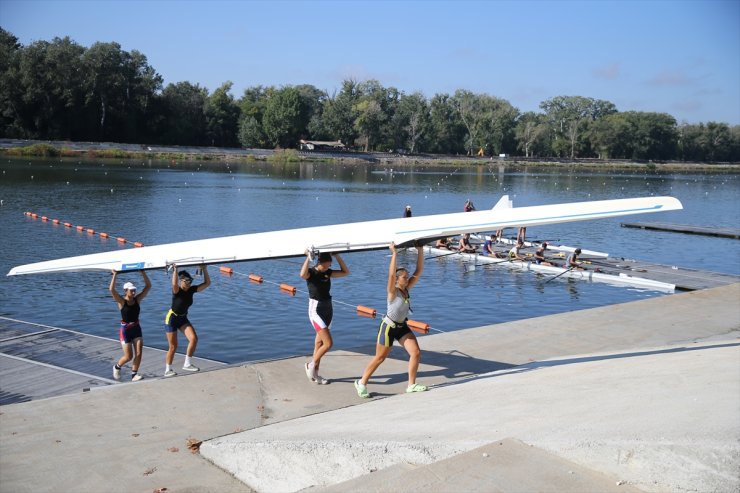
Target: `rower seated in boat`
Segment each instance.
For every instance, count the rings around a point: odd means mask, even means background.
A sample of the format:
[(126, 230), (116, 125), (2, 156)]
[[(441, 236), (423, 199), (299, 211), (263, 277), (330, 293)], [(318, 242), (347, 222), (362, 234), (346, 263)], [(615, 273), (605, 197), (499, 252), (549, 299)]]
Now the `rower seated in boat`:
[(466, 233), (460, 238), (458, 249), (463, 253), (476, 253), (476, 247), (470, 244), (470, 234)]
[(492, 257), (496, 257), (496, 253), (493, 249), (493, 245), (496, 241), (496, 234), (492, 234), (489, 238), (485, 240), (483, 247), (482, 255)]
[(449, 250), (451, 250), (450, 242), (450, 238), (441, 238), (437, 240), (435, 244), (435, 248)]
[(534, 262), (539, 265), (552, 266), (553, 264), (545, 259), (545, 252), (547, 248), (548, 244), (547, 242), (542, 242), (540, 246), (536, 251), (534, 255)]
[(524, 247), (523, 243), (520, 239), (515, 246), (509, 251), (509, 259), (512, 260), (519, 260), (523, 261), (527, 259), (521, 255), (520, 250)]
[(583, 270), (582, 262), (578, 260), (578, 256), (582, 253), (580, 248), (576, 248), (574, 252), (569, 256), (568, 256), (565, 267), (569, 269), (579, 270)]

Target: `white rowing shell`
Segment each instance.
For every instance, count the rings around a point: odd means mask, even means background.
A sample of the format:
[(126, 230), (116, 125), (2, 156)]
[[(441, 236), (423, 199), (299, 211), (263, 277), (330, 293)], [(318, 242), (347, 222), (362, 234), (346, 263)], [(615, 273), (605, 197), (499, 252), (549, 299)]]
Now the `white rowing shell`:
[(105, 270), (123, 271), (165, 268), (174, 263), (181, 266), (224, 263), (303, 256), (306, 248), (324, 252), (345, 252), (384, 249), (393, 241), (400, 246), (408, 246), (417, 241), (426, 241), (460, 234), (500, 229), (506, 227), (532, 226), (683, 209), (680, 201), (672, 197), (648, 197), (513, 208), (499, 208), (488, 210), (360, 222), (240, 235), (158, 245), (146, 247), (112, 251), (46, 261), (14, 267), (8, 275)]

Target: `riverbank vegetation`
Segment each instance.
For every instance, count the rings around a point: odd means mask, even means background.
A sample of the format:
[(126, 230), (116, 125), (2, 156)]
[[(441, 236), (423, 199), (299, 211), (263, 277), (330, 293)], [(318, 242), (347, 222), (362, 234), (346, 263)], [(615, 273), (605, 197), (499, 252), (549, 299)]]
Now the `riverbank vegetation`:
[[(581, 96), (555, 96), (540, 103), (541, 112), (521, 112), (504, 99), (460, 89), (451, 94), (436, 94), (429, 98), (420, 93), (408, 94), (374, 80), (362, 81), (344, 80), (340, 90), (332, 94), (311, 85), (250, 87), (237, 99), (231, 94), (232, 82), (225, 82), (213, 91), (187, 81), (165, 84), (142, 52), (122, 50), (118, 43), (95, 43), (87, 49), (67, 37), (21, 45), (17, 38), (0, 27), (0, 137), (26, 139), (134, 143), (156, 145), (203, 146), (285, 149), (269, 159), (297, 160), (301, 157), (288, 151), (297, 148), (300, 140), (341, 141), (349, 150), (392, 152), (396, 154), (435, 154), (490, 157), (503, 154), (528, 158), (623, 159), (646, 161), (740, 162), (740, 126), (719, 122), (679, 123), (670, 114), (619, 110), (612, 102)], [(91, 151), (116, 154), (119, 150)], [(49, 149), (37, 149), (32, 152), (56, 152)]]

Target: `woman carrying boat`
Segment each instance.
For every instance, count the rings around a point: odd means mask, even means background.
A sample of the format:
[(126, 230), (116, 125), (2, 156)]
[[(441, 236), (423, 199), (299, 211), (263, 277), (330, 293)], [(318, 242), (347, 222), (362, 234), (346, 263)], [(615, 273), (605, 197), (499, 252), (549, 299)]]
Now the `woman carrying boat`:
[(178, 331), (182, 331), (188, 340), (184, 364), (182, 368), (184, 371), (195, 372), (199, 371), (198, 367), (192, 365), (191, 360), (197, 345), (198, 338), (194, 327), (187, 317), (188, 309), (193, 303), (194, 294), (202, 291), (210, 286), (210, 278), (205, 264), (201, 266), (204, 282), (193, 287), (192, 282), (192, 276), (185, 270), (178, 272), (177, 266), (173, 264), (172, 287), (172, 300), (171, 307), (165, 318), (165, 331), (169, 346), (166, 356), (165, 377), (175, 376), (176, 372), (171, 368), (178, 345)]
[(123, 355), (113, 367), (113, 377), (116, 381), (121, 379), (121, 367), (132, 360), (132, 381), (139, 381), (144, 377), (137, 373), (141, 363), (143, 347), (143, 337), (141, 328), (139, 323), (140, 303), (147, 295), (151, 287), (151, 283), (144, 270), (140, 271), (146, 285), (140, 294), (136, 294), (137, 288), (132, 282), (126, 282), (123, 287), (124, 291), (124, 296), (117, 292), (115, 285), (118, 272), (113, 270), (109, 290), (121, 313), (119, 336), (123, 351)]
[(306, 258), (300, 270), (300, 277), (306, 281), (309, 293), (309, 304), (308, 309), (309, 319), (315, 331), (314, 348), (312, 360), (304, 365), (305, 372), (310, 381), (322, 385), (329, 384), (328, 380), (318, 375), (321, 359), (330, 349), (333, 344), (330, 328), (333, 316), (333, 307), (330, 293), (332, 277), (337, 278), (344, 277), (349, 274), (349, 270), (339, 254), (334, 255), (340, 267), (340, 270), (331, 269), (332, 255), (327, 252), (320, 253), (315, 267), (309, 267), (310, 257), (310, 250), (306, 249)]
[(359, 397), (367, 398), (370, 396), (367, 387), (367, 383), (373, 374), (391, 352), (394, 340), (399, 341), (409, 354), (408, 381), (407, 393), (427, 391), (427, 387), (416, 382), (416, 376), (420, 360), (420, 349), (416, 338), (407, 325), (408, 315), (411, 310), (410, 301), (410, 289), (415, 286), (423, 271), (423, 246), (417, 246), (417, 266), (412, 276), (405, 267), (397, 268), (397, 254), (395, 244), (391, 242), (390, 247), (391, 253), (391, 260), (389, 265), (387, 287), (387, 312), (380, 325), (377, 338), (376, 349), (376, 354), (367, 366), (360, 380), (356, 380), (354, 384)]

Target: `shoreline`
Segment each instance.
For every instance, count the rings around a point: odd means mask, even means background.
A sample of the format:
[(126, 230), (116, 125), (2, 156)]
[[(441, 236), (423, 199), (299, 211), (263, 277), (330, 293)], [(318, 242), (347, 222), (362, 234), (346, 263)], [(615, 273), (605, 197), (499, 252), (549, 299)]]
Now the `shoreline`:
[(652, 162), (621, 160), (605, 160), (586, 158), (572, 160), (562, 158), (486, 157), (432, 155), (405, 155), (377, 152), (347, 152), (341, 153), (314, 151), (299, 151), (292, 149), (254, 149), (199, 147), (153, 146), (142, 144), (99, 143), (60, 141), (40, 141), (13, 139), (0, 139), (0, 155), (15, 157), (35, 157), (109, 159), (141, 159), (163, 161), (180, 161), (210, 163), (215, 161), (253, 163), (302, 163), (307, 162), (340, 164), (366, 164), (391, 165), (403, 168), (417, 166), (495, 166), (513, 169), (540, 168), (559, 168), (644, 170), (648, 172), (666, 171), (713, 172), (719, 173), (740, 171), (740, 163)]

